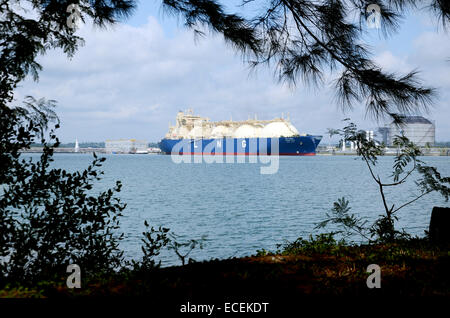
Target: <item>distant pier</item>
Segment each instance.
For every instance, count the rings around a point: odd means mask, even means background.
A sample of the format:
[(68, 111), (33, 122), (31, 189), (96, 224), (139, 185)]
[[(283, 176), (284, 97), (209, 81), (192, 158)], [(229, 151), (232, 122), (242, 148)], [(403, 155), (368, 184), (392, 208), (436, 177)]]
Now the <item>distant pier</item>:
[[(111, 151), (107, 150), (106, 148), (78, 148), (76, 151), (75, 148), (54, 148), (54, 153), (94, 153), (111, 154)], [(43, 147), (32, 147), (29, 149), (24, 149), (19, 152), (26, 153), (42, 153), (43, 151)], [(151, 154), (160, 153), (161, 151), (157, 148), (149, 148), (148, 152), (146, 153), (145, 154)], [(135, 154), (144, 154), (144, 153), (137, 152), (137, 153), (132, 152), (128, 152), (126, 153)]]
[[(112, 153), (104, 148), (80, 148), (76, 152), (74, 148), (54, 148), (54, 153), (97, 153), (110, 154)], [(316, 153), (318, 155), (322, 155), (353, 156), (357, 155), (355, 150), (346, 150), (344, 151), (337, 148), (333, 150), (327, 149), (318, 149)], [(450, 156), (450, 148), (422, 148), (421, 151), (424, 156)], [(43, 147), (32, 147), (28, 149), (21, 150), (21, 152), (26, 153), (43, 153)], [(389, 148), (384, 154), (388, 156), (393, 156), (397, 155), (397, 149)], [(160, 148), (149, 148), (148, 154), (156, 154), (161, 153)]]
[[(328, 149), (326, 150), (322, 150), (318, 149), (316, 153), (318, 155), (326, 155), (355, 156), (357, 155), (356, 150), (343, 150), (339, 148), (332, 150)], [(421, 148), (422, 155), (427, 156), (450, 156), (450, 148)], [(384, 155), (389, 156), (394, 156), (398, 154), (399, 150), (395, 148), (389, 148), (385, 151)]]

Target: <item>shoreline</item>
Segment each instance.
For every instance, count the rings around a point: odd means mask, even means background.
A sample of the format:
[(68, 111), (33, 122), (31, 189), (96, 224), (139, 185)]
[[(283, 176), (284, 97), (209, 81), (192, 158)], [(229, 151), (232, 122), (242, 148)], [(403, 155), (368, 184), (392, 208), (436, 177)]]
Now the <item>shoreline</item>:
[[(111, 273), (83, 280), (81, 289), (71, 289), (66, 286), (65, 277), (40, 285), (30, 286), (26, 289), (18, 287), (0, 289), (0, 297), (27, 298), (63, 298), (134, 297), (150, 297), (160, 299), (170, 299), (172, 309), (178, 308), (184, 299), (194, 295), (199, 299), (207, 299), (211, 296), (216, 302), (233, 294), (241, 302), (250, 297), (274, 299), (280, 297), (284, 300), (290, 296), (297, 298), (312, 296), (379, 296), (383, 297), (400, 296), (429, 296), (450, 297), (450, 291), (447, 270), (449, 265), (448, 246), (432, 246), (426, 240), (412, 240), (394, 243), (352, 245), (322, 244), (313, 241), (309, 247), (287, 252), (279, 251), (273, 253), (260, 251), (255, 255), (237, 258), (215, 259), (189, 263), (185, 265), (146, 269), (115, 274)], [(377, 264), (381, 270), (381, 288), (373, 288), (366, 284), (370, 273), (367, 269), (370, 264)]]
[[(72, 148), (54, 148), (54, 153), (80, 154), (85, 153), (92, 153), (111, 154), (110, 152), (106, 152), (104, 148), (80, 148), (77, 152)], [(422, 149), (422, 156), (450, 156), (450, 148), (434, 148), (432, 149)], [(357, 156), (356, 151), (322, 151), (320, 150), (316, 152), (316, 156)], [(21, 150), (20, 153), (43, 153), (43, 147), (32, 147), (31, 149)], [(146, 153), (122, 153), (125, 154), (148, 155), (163, 154), (160, 152), (150, 152)], [(389, 150), (382, 156), (393, 156), (397, 155), (397, 151)], [(123, 154), (121, 153), (115, 153), (118, 154)]]

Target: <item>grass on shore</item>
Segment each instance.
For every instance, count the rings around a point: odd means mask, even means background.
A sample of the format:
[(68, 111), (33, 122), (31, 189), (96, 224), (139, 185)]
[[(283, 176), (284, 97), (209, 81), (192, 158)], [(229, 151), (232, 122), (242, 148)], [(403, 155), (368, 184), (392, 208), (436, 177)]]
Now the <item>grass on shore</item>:
[[(274, 297), (313, 295), (329, 295), (358, 296), (362, 295), (399, 296), (450, 296), (450, 253), (448, 247), (433, 247), (426, 239), (416, 239), (386, 244), (348, 245), (337, 242), (330, 236), (323, 235), (307, 240), (302, 239), (286, 244), (277, 252), (258, 251), (256, 255), (250, 257), (194, 262), (187, 265), (146, 270), (123, 271), (117, 274), (83, 280), (81, 289), (67, 289), (64, 276), (60, 281), (43, 282), (36, 286), (5, 288), (0, 291), (0, 297), (26, 298), (30, 297), (47, 298), (60, 297), (71, 298), (75, 297), (126, 296), (130, 297), (149, 296), (155, 299), (163, 299), (169, 297), (174, 300), (195, 297), (257, 296)], [(378, 264), (381, 268), (381, 289), (369, 289), (365, 283), (369, 275), (366, 271), (368, 264)]]

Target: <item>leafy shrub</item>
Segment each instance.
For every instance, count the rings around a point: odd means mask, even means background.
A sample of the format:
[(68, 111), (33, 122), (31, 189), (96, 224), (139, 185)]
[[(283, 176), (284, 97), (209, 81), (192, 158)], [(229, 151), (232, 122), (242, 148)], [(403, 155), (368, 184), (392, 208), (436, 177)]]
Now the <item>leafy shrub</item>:
[[(398, 219), (396, 213), (401, 209), (413, 203), (431, 192), (439, 192), (447, 202), (450, 196), (450, 177), (442, 177), (435, 167), (428, 166), (418, 158), (422, 153), (420, 149), (404, 135), (396, 136), (393, 144), (398, 148), (398, 152), (394, 159), (393, 170), (390, 182), (382, 181), (374, 170), (377, 164), (379, 156), (384, 154), (385, 145), (367, 139), (365, 131), (359, 131), (354, 123), (350, 123), (341, 130), (335, 130), (346, 140), (355, 143), (357, 154), (366, 164), (372, 178), (378, 186), (385, 212), (370, 226), (366, 226), (366, 221), (350, 213), (349, 202), (344, 197), (333, 203), (332, 214), (327, 213), (326, 219), (318, 224), (316, 228), (322, 228), (331, 223), (340, 225), (343, 229), (337, 233), (348, 236), (355, 232), (369, 241), (390, 242), (411, 238), (404, 230), (400, 231), (395, 228), (395, 223)], [(403, 185), (415, 171), (421, 176), (415, 182), (420, 193), (414, 194), (414, 198), (402, 204), (390, 204), (386, 196), (386, 188)]]
[(336, 241), (334, 237), (335, 233), (325, 233), (314, 236), (310, 235), (307, 240), (300, 237), (292, 242), (287, 242), (283, 244), (277, 246), (278, 252), (283, 255), (298, 255), (313, 254), (332, 253), (338, 250), (345, 245), (345, 241)]
[[(94, 182), (99, 180), (102, 172), (98, 170), (105, 158), (99, 158), (94, 154), (94, 161), (83, 171), (70, 173), (62, 169), (51, 168), (53, 148), (59, 146), (59, 141), (55, 135), (54, 130), (50, 131), (50, 143), (43, 138), (43, 130), (47, 124), (45, 114), (21, 108), (9, 109), (0, 107), (0, 120), (5, 123), (0, 130), (0, 157), (2, 161), (0, 172), (0, 183), (2, 187), (0, 194), (0, 283), (10, 282), (23, 283), (49, 278), (64, 276), (68, 264), (78, 264), (86, 276), (101, 271), (111, 271), (121, 265), (123, 252), (119, 250), (118, 245), (123, 236), (118, 234), (119, 218), (125, 206), (115, 195), (121, 190), (121, 183), (117, 182), (115, 187), (96, 195), (92, 191)], [(43, 152), (38, 160), (22, 159), (19, 150), (28, 147), (38, 137), (44, 145)]]

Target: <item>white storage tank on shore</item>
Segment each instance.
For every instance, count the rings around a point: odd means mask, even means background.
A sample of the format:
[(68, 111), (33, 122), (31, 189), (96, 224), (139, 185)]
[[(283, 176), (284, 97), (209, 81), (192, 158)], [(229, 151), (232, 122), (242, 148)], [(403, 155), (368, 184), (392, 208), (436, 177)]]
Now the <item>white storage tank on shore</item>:
[(389, 126), (388, 140), (388, 144), (392, 146), (393, 145), (393, 141), (396, 135), (400, 135), (403, 133), (408, 139), (414, 143), (419, 146), (434, 145), (435, 141), (435, 127), (434, 123), (427, 119), (421, 116), (403, 116), (403, 125), (397, 125), (392, 122)]

